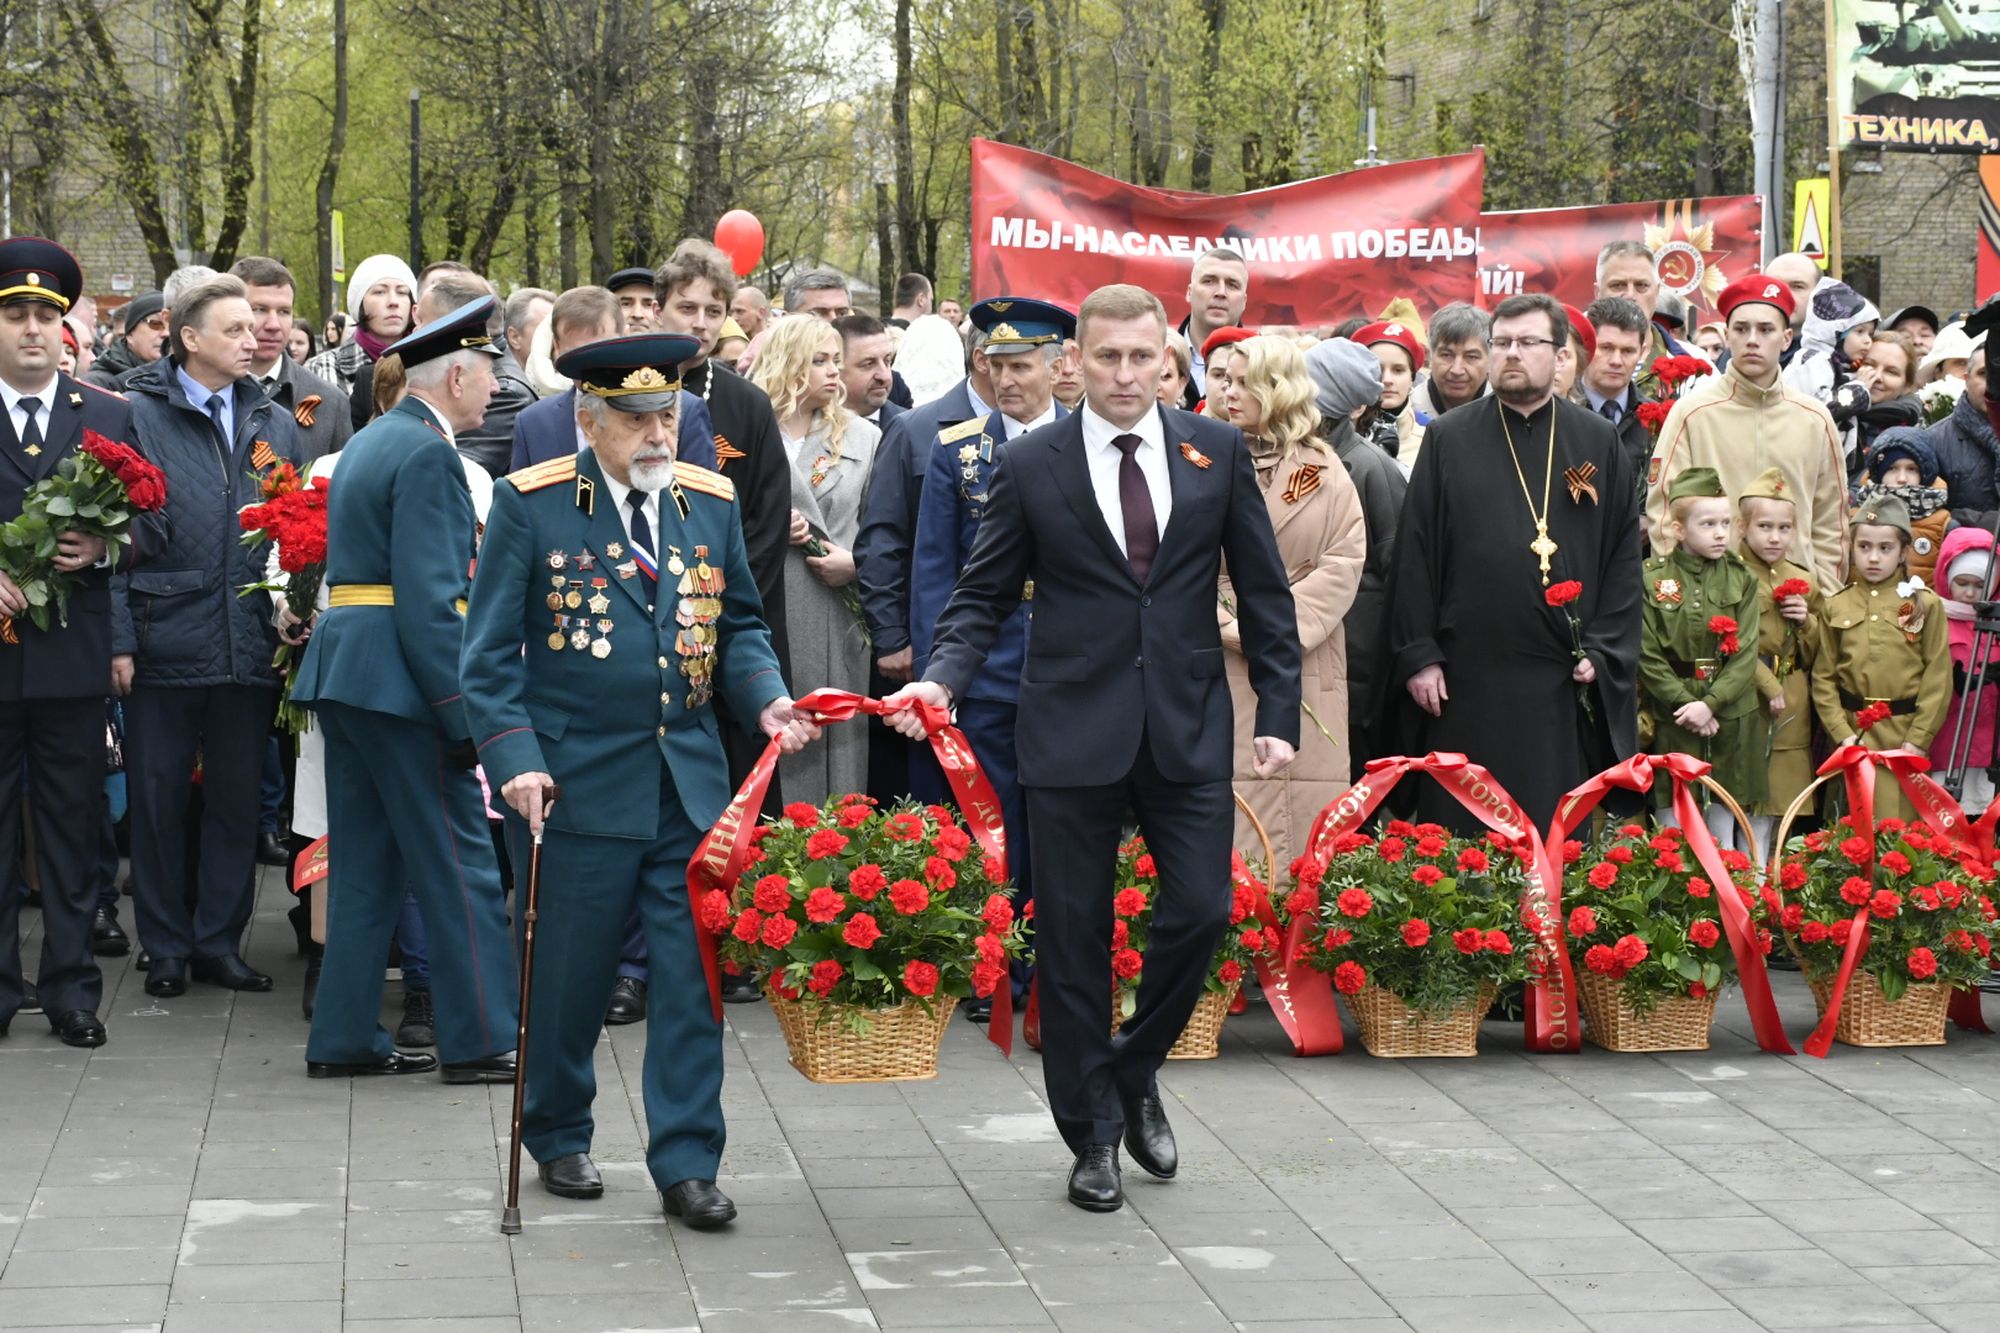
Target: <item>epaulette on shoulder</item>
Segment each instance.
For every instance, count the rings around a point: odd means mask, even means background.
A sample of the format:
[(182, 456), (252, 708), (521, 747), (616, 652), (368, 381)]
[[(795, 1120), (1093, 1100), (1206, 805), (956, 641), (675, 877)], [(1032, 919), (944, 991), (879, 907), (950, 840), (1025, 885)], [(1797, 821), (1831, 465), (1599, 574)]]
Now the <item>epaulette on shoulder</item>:
[(675, 483), (686, 489), (697, 491), (731, 502), (735, 501), (735, 488), (733, 482), (721, 473), (684, 461), (674, 463)]
[(509, 474), (504, 478), (519, 492), (524, 494), (572, 480), (576, 474), (576, 454), (570, 454), (563, 457), (549, 460)]
[(939, 432), (938, 439), (940, 443), (950, 444), (980, 433), (985, 425), (985, 417), (977, 417), (945, 428)]

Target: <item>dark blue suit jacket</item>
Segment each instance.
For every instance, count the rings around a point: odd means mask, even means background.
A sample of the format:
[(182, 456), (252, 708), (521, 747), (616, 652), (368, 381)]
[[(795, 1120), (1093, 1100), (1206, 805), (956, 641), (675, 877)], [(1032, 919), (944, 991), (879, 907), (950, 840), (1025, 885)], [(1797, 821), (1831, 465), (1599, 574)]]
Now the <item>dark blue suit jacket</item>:
[(1173, 506), (1146, 582), (1137, 580), (1097, 505), (1086, 460), (1081, 412), (1023, 435), (1006, 445), (992, 474), (988, 504), (968, 560), (941, 618), (925, 679), (942, 683), (963, 700), (1006, 622), (1020, 609), (1023, 583), (1034, 580), (1034, 601), (1015, 732), (1021, 784), (1028, 787), (1105, 786), (1128, 778), (1143, 741), (1168, 782), (1228, 782), (1232, 769), (1235, 728), (1214, 601), (1222, 563), (1227, 558), (1257, 710), (1254, 732), (1298, 744), (1302, 656), (1293, 597), (1247, 446), (1237, 428), (1183, 411), (1161, 407)]
[(880, 657), (910, 646), (909, 618), (911, 557), (924, 478), (938, 431), (972, 418), (974, 412), (965, 380), (938, 399), (893, 417), (884, 409), (884, 435), (875, 456), (864, 493), (862, 521), (854, 544), (858, 585), (875, 652)]
[[(515, 418), (510, 472), (518, 470), (578, 451), (573, 388), (541, 400), (522, 410)], [(683, 391), (680, 396), (677, 458), (711, 470), (717, 468), (712, 421), (707, 404), (697, 396)]]

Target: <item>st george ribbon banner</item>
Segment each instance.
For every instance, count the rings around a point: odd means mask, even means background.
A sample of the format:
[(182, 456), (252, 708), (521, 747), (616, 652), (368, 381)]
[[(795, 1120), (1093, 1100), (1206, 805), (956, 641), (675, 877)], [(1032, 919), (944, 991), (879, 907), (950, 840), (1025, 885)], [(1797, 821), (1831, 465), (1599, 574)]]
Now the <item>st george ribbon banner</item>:
[(1662, 287), (1685, 297), (1695, 318), (1707, 317), (1726, 282), (1760, 267), (1760, 201), (1752, 195), (1482, 214), (1484, 159), (1481, 151), (1366, 168), (1236, 195), (1208, 195), (1130, 185), (1067, 161), (1003, 144), (972, 141), (972, 291), (977, 298), (1032, 293), (1075, 308), (1090, 291), (1109, 283), (1133, 283), (1159, 295), (1175, 320), (1183, 314), (1191, 266), (1206, 249), (1226, 245), (1244, 256), (1251, 274), (1244, 324), (1326, 326), (1357, 315), (1377, 316), (1397, 296), (1412, 299), (1426, 319), (1442, 305), (1463, 300), (1489, 307), (1517, 292), (1545, 292), (1581, 308), (1593, 298), (1596, 256), (1605, 243), (1626, 238), (1653, 249)]
[(977, 138), (972, 143), (972, 290), (978, 298), (1029, 293), (1075, 308), (1094, 288), (1118, 282), (1138, 285), (1160, 295), (1175, 318), (1183, 312), (1191, 265), (1206, 249), (1226, 245), (1243, 255), (1251, 272), (1245, 321), (1251, 326), (1324, 323), (1379, 309), (1396, 295), (1408, 296), (1426, 311), (1470, 297), (1475, 287), (1484, 165), (1483, 151), (1362, 169), (1237, 195), (1207, 195), (1130, 185), (1061, 159)]

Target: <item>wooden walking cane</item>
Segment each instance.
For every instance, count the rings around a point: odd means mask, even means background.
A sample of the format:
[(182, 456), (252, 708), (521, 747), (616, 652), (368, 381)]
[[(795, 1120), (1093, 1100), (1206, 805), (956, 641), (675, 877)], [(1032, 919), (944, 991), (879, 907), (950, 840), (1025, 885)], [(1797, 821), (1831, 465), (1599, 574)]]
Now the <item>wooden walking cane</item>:
[[(516, 1054), (516, 1071), (513, 1082), (507, 1190), (500, 1227), (502, 1235), (519, 1235), (522, 1229), (518, 1200), (522, 1143), (522, 1120), (526, 1079), (528, 1039), (543, 832), (539, 829), (532, 833), (531, 852), (522, 911), (523, 935)], [(544, 825), (560, 793), (560, 787), (552, 785), (543, 812)]]

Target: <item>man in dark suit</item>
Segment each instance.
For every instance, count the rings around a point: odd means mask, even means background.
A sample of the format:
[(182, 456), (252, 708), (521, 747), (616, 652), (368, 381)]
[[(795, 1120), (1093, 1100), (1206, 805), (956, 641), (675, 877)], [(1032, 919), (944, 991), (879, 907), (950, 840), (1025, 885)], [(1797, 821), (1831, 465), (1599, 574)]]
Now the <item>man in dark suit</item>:
[(1625, 297), (1599, 297), (1583, 313), (1596, 332), (1594, 351), (1576, 379), (1572, 399), (1608, 420), (1616, 431), (1636, 477), (1643, 480), (1654, 443), (1652, 434), (1639, 418), (1635, 409), (1648, 399), (1640, 392), (1636, 378), (1654, 330), (1640, 304)]
[[(157, 515), (140, 513), (133, 524), (131, 548), (109, 552), (103, 539), (69, 531), (59, 536), (55, 568), (80, 578), (69, 599), (67, 626), (52, 618), (46, 632), (33, 626), (23, 592), (8, 571), (0, 575), (0, 741), (0, 867), (19, 865), (24, 775), (32, 792), (36, 847), (42, 890), (44, 936), (37, 979), (41, 1006), (59, 1039), (72, 1046), (96, 1047), (107, 1039), (99, 1019), (103, 980), (91, 948), (96, 904), (106, 695), (129, 687), (132, 660), (112, 657), (112, 566), (122, 569), (156, 551), (165, 530)], [(28, 491), (75, 451), (87, 430), (136, 447), (127, 403), (59, 372), (62, 318), (82, 293), (82, 273), (74, 257), (49, 240), (20, 236), (0, 242), (0, 522), (19, 516)], [(26, 998), (18, 945), (19, 896), (0, 890), (0, 1037)]]
[(276, 259), (247, 255), (230, 268), (230, 273), (245, 283), (255, 323), (257, 347), (249, 372), (276, 405), (294, 418), (298, 442), (298, 461), (301, 468), (343, 447), (354, 431), (347, 395), (333, 384), (307, 370), (290, 356), (285, 347), (293, 326), (296, 280), (289, 268)]
[[(1246, 444), (1236, 428), (1156, 404), (1168, 320), (1155, 296), (1122, 284), (1094, 291), (1077, 316), (1087, 395), (1080, 412), (1011, 441), (993, 472), (985, 517), (956, 590), (943, 612), (924, 679), (894, 694), (891, 722), (913, 739), (924, 731), (914, 704), (946, 707), (965, 694), (1030, 579), (1035, 606), (1020, 689), (1016, 745), (1031, 834), (1046, 1083), (1053, 1114), (1076, 1159), (1067, 1190), (1071, 1203), (1094, 1212), (1122, 1207), (1118, 1142), (1153, 1176), (1173, 1177), (1178, 1156), (1155, 1084), (1157, 1071), (1201, 995), (1206, 967), (1226, 925), (1233, 816), (1231, 789), (1233, 718), (1213, 600), (1226, 556), (1258, 707), (1253, 744), (1258, 775), (1275, 774), (1291, 762), (1299, 735), (1301, 651), (1290, 588)], [(1114, 1039), (1104, 1032), (1105, 995), (1110, 994), (1113, 868), (1126, 809), (1135, 811), (1158, 867), (1160, 886), (1137, 1008)]]

